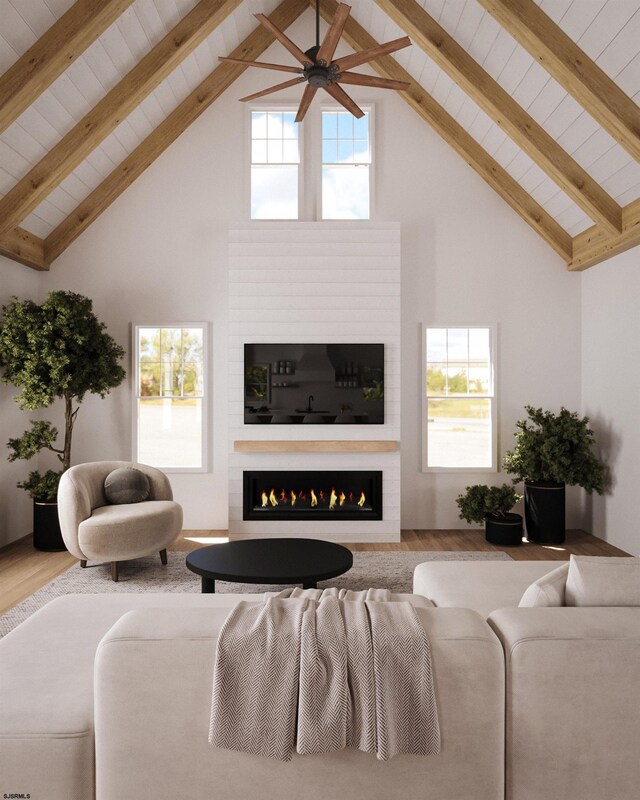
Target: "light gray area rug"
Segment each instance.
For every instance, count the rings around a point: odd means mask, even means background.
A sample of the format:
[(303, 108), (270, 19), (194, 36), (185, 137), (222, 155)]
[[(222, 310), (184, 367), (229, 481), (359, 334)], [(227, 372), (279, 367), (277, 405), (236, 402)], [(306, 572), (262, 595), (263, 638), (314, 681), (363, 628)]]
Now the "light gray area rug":
[[(120, 563), (120, 579), (117, 583), (111, 580), (110, 564), (95, 564), (83, 569), (77, 563), (0, 618), (0, 638), (52, 599), (68, 594), (118, 592), (122, 593), (139, 592), (199, 593), (201, 584), (200, 577), (188, 570), (185, 563), (186, 553), (170, 552), (168, 566), (162, 566), (158, 555)], [(354, 552), (353, 568), (343, 575), (318, 584), (319, 588), (335, 587), (360, 590), (372, 587), (388, 589), (395, 592), (411, 592), (414, 567), (426, 561), (513, 560), (505, 552), (402, 551)], [(216, 581), (216, 593), (257, 593), (282, 590), (285, 586), (235, 583)]]

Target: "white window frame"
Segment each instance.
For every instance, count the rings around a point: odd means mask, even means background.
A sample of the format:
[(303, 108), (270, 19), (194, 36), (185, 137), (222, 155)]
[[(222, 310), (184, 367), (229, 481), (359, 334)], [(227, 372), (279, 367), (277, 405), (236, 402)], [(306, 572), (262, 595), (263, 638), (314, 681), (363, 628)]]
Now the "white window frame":
[(270, 218), (253, 219), (251, 215), (251, 207), (252, 195), (251, 191), (252, 151), (252, 112), (265, 113), (274, 112), (297, 113), (298, 105), (291, 103), (252, 103), (249, 107), (245, 120), (246, 129), (244, 138), (245, 142), (245, 164), (249, 165), (245, 173), (244, 202), (247, 217), (249, 221), (258, 223), (267, 222), (295, 222), (304, 221), (303, 211), (305, 207), (304, 196), (305, 182), (304, 177), (305, 167), (304, 122), (298, 125), (298, 140), (299, 152), (298, 173), (298, 214), (296, 219)]
[(209, 379), (210, 368), (209, 361), (209, 353), (210, 323), (201, 321), (189, 322), (157, 322), (132, 323), (132, 352), (133, 356), (132, 407), (132, 462), (138, 462), (138, 438), (139, 428), (138, 424), (139, 354), (139, 330), (145, 328), (201, 328), (203, 332), (203, 386), (202, 409), (201, 450), (201, 467), (156, 467), (166, 473), (205, 473), (210, 472), (209, 459)]
[(316, 188), (315, 204), (317, 221), (348, 223), (364, 223), (374, 220), (375, 180), (375, 108), (373, 104), (359, 104), (360, 108), (369, 115), (369, 141), (370, 161), (368, 165), (369, 173), (369, 218), (352, 220), (346, 219), (324, 219), (322, 214), (323, 204), (322, 190), (323, 186), (322, 175), (323, 162), (322, 145), (323, 140), (322, 133), (322, 112), (345, 112), (344, 106), (333, 103), (322, 103), (319, 105), (320, 113), (318, 123), (318, 143), (314, 153), (314, 159), (318, 165), (314, 168)]
[[(497, 455), (498, 451), (498, 438), (497, 421), (498, 417), (497, 382), (498, 371), (497, 366), (497, 325), (493, 323), (476, 324), (462, 323), (422, 323), (422, 345), (420, 349), (422, 359), (421, 376), (422, 444), (422, 472), (429, 473), (451, 473), (455, 472), (468, 473), (498, 473)], [(436, 328), (488, 329), (490, 342), (491, 394), (477, 397), (485, 397), (491, 400), (491, 424), (492, 428), (491, 457), (491, 467), (446, 467), (442, 466), (432, 467), (428, 466), (428, 422), (427, 413), (428, 407), (426, 389), (427, 349), (426, 338), (427, 330)]]

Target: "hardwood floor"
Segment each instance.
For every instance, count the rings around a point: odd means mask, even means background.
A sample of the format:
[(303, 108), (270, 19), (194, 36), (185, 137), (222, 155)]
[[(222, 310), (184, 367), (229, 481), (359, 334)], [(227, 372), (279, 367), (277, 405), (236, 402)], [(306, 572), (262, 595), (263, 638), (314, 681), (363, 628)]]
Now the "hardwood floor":
[[(565, 543), (561, 545), (541, 545), (525, 542), (519, 547), (504, 548), (487, 543), (481, 530), (410, 530), (403, 530), (400, 543), (360, 544), (346, 545), (355, 551), (504, 551), (517, 560), (568, 560), (570, 554), (605, 556), (624, 556), (628, 554), (608, 543), (580, 530), (568, 530)], [(50, 553), (34, 550), (30, 535), (0, 549), (0, 614), (8, 610), (63, 572), (77, 560), (67, 552)], [(227, 531), (184, 531), (169, 551), (188, 552), (204, 545), (227, 539)]]

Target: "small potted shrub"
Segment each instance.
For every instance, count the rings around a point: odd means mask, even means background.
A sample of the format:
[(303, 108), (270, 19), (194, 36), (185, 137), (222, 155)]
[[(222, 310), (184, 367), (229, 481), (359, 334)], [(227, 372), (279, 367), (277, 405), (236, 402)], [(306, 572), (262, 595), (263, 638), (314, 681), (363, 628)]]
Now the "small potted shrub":
[(503, 546), (520, 545), (522, 541), (523, 530), (522, 515), (515, 513), (511, 513), (511, 509), (522, 499), (512, 485), (504, 484), (500, 486), (474, 485), (466, 487), (465, 493), (458, 496), (456, 502), (460, 510), (459, 517), (471, 524), (485, 524), (485, 538), (492, 544)]
[(563, 543), (565, 537), (565, 486), (581, 485), (590, 495), (594, 490), (599, 494), (604, 493), (604, 465), (591, 450), (595, 443), (588, 417), (580, 418), (577, 413), (568, 411), (563, 406), (558, 414), (529, 406), (524, 406), (529, 418), (517, 421), (516, 444), (514, 449), (505, 454), (504, 465), (506, 472), (515, 476), (514, 483), (523, 481), (525, 489), (525, 517), (528, 540), (540, 543), (551, 544)]
[(57, 491), (60, 476), (71, 464), (71, 447), (74, 424), (82, 402), (88, 392), (103, 397), (124, 380), (125, 372), (118, 362), (124, 355), (124, 351), (105, 330), (105, 325), (97, 319), (92, 310), (92, 300), (72, 292), (52, 291), (41, 305), (28, 300), (21, 302), (15, 297), (2, 309), (4, 315), (0, 321), (0, 381), (21, 388), (15, 399), (21, 409), (34, 410), (49, 407), (57, 398), (64, 401), (64, 436), (61, 446), (57, 445), (58, 431), (49, 421), (31, 420), (31, 427), (18, 438), (8, 440), (9, 461), (32, 458), (44, 449), (55, 453), (60, 465), (59, 471), (49, 470), (42, 474), (36, 470), (29, 473), (28, 479), (16, 485), (28, 492), (34, 502), (34, 523), (33, 542), (36, 549), (52, 551), (65, 549), (58, 522)]

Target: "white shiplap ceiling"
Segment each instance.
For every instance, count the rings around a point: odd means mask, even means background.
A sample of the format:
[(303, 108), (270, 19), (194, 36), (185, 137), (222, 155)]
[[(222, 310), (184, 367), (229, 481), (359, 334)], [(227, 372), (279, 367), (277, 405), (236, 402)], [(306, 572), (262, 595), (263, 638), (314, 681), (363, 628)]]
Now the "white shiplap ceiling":
[[(599, 125), (475, 0), (417, 0), (453, 38), (623, 207), (640, 196), (640, 166)], [(197, 0), (137, 0), (0, 137), (0, 197), (5, 194), (194, 6)], [(246, 0), (135, 109), (21, 224), (27, 231), (44, 238), (151, 133), (154, 128), (218, 65), (217, 57), (233, 50), (255, 27), (254, 12), (271, 13), (279, 0)], [(594, 223), (416, 44), (395, 54), (397, 61), (549, 212), (572, 237)], [(536, 0), (544, 12), (566, 32), (636, 103), (640, 103), (640, 0)], [(6, 71), (72, 4), (72, 0), (0, 0), (0, 72)], [(372, 0), (351, 0), (353, 17), (378, 41), (387, 41), (405, 34)]]

